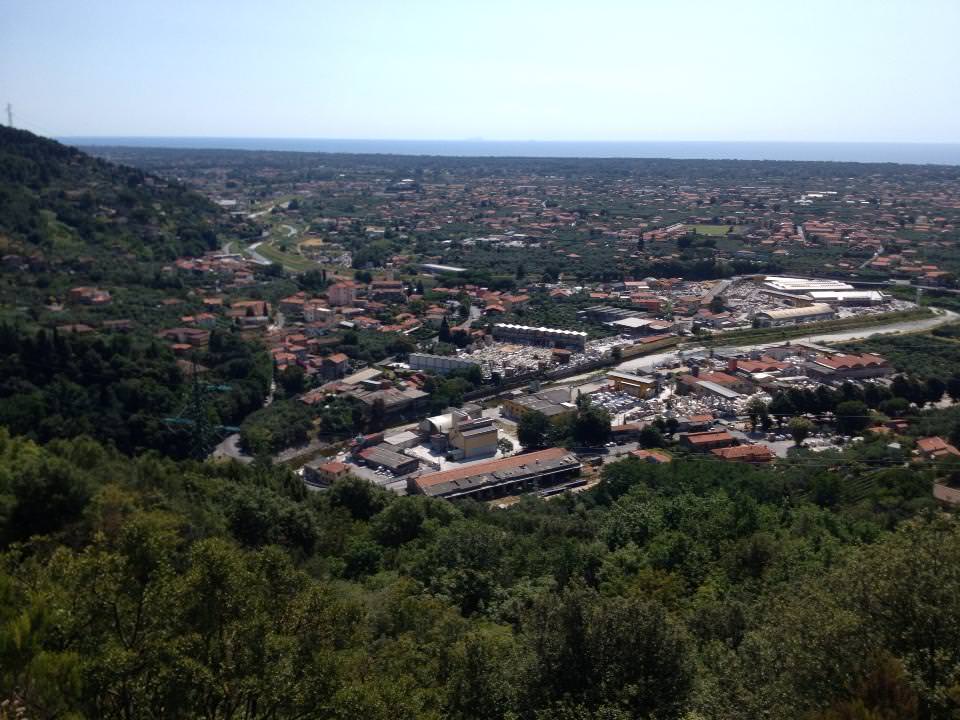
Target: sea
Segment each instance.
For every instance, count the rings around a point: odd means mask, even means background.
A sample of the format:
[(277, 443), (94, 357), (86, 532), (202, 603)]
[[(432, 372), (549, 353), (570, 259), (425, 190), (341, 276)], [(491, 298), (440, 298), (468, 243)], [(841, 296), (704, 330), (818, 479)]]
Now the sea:
[(58, 137), (61, 142), (76, 146), (119, 146), (194, 149), (231, 149), (235, 150), (414, 155), (459, 157), (639, 158), (873, 162), (882, 163), (960, 165), (960, 143), (735, 142), (685, 141), (672, 142), (566, 141), (503, 141), (472, 139), (462, 140), (401, 140), (213, 137), (73, 137)]

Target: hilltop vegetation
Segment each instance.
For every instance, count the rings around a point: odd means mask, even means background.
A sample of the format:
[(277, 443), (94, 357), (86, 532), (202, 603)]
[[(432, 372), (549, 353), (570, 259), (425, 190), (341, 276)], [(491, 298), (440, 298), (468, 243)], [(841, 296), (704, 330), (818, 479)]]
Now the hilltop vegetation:
[(930, 503), (927, 472), (846, 464), (844, 483), (870, 477), (874, 491), (855, 500), (820, 506), (810, 500), (818, 479), (831, 477), (829, 463), (770, 469), (696, 461), (658, 468), (632, 459), (608, 466), (597, 490), (551, 502), (528, 500), (506, 511), (417, 497), (398, 498), (362, 481), (340, 481), (327, 493), (308, 493), (295, 475), (279, 467), (176, 463), (153, 455), (130, 459), (84, 439), (38, 446), (0, 431), (0, 695), (27, 717), (147, 718), (462, 718), (551, 720), (653, 718), (947, 718), (960, 707), (958, 604), (960, 533), (952, 520), (927, 515), (887, 531)]
[(3, 252), (36, 255), (48, 264), (76, 267), (84, 257), (105, 263), (109, 258), (130, 257), (140, 260), (170, 260), (183, 254), (198, 254), (216, 247), (224, 219), (216, 206), (202, 196), (173, 181), (152, 176), (140, 170), (116, 165), (22, 130), (0, 126), (0, 236)]

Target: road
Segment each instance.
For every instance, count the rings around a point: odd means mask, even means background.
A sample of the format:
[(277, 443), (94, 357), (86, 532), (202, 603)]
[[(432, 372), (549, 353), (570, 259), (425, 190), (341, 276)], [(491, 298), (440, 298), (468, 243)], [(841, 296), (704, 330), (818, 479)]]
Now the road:
[(246, 248), (246, 251), (253, 261), (261, 265), (270, 265), (274, 263), (257, 252), (257, 248), (265, 241), (259, 241), (252, 244)]
[[(936, 314), (931, 317), (910, 321), (897, 322), (885, 325), (832, 333), (817, 334), (789, 339), (791, 343), (820, 343), (843, 342), (862, 339), (884, 334), (925, 331), (957, 320), (960, 316), (953, 311), (931, 308)], [(656, 365), (675, 358), (681, 353), (685, 355), (706, 350), (705, 346), (689, 345), (624, 361), (611, 369), (626, 372), (650, 372)], [(772, 340), (765, 343), (730, 347), (725, 349), (743, 352), (747, 352), (774, 344), (779, 344), (783, 341)], [(599, 372), (595, 371), (587, 374), (563, 379), (560, 384), (568, 385), (597, 376)]]
[(216, 446), (211, 454), (211, 458), (220, 460), (227, 459), (233, 459), (243, 463), (251, 463), (254, 458), (243, 453), (239, 446), (240, 437), (239, 432), (228, 436)]
[(255, 219), (264, 215), (270, 212), (274, 209), (275, 205), (270, 205), (269, 207), (263, 210), (249, 214), (247, 217), (249, 219)]

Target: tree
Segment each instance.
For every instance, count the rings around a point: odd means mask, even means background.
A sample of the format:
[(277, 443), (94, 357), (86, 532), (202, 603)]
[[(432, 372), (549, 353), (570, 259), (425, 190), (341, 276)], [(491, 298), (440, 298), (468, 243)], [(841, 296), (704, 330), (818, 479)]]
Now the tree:
[(768, 409), (770, 414), (775, 418), (778, 426), (782, 428), (787, 419), (796, 414), (797, 410), (793, 403), (785, 392), (781, 391), (775, 395), (770, 404)]
[(801, 447), (805, 439), (809, 436), (813, 429), (813, 425), (806, 417), (795, 417), (790, 420), (789, 427), (790, 433), (794, 440), (796, 446)]
[(925, 387), (925, 398), (927, 402), (934, 403), (939, 402), (942, 398), (946, 389), (946, 383), (937, 377), (930, 377), (926, 379)]
[(960, 401), (960, 374), (954, 374), (946, 381), (946, 391), (954, 402)]
[(751, 426), (751, 432), (756, 432), (757, 425), (759, 420), (762, 415), (768, 414), (768, 407), (766, 402), (760, 397), (755, 397), (748, 402), (746, 409)]
[(530, 449), (537, 449), (546, 447), (551, 425), (549, 418), (544, 413), (537, 411), (530, 411), (524, 413), (517, 425), (518, 439), (523, 447)]
[(725, 307), (725, 301), (721, 296), (717, 295), (712, 298), (710, 302), (709, 307), (710, 311), (714, 313), (720, 313), (724, 311)]
[(306, 386), (306, 377), (303, 369), (298, 365), (289, 365), (279, 374), (278, 379), (287, 397), (296, 395), (303, 392)]
[(581, 396), (578, 400), (578, 412), (573, 424), (573, 438), (577, 444), (585, 446), (596, 446), (601, 445), (609, 439), (611, 428), (611, 420), (608, 412), (602, 408), (593, 405), (586, 396)]
[(639, 444), (645, 448), (656, 448), (664, 446), (664, 439), (661, 431), (651, 424), (643, 428), (639, 434)]
[(854, 435), (864, 430), (870, 423), (869, 409), (866, 404), (861, 401), (855, 400), (848, 400), (838, 404), (835, 411), (838, 431), (842, 434), (847, 435)]
[(890, 417), (900, 417), (904, 415), (908, 412), (910, 406), (908, 401), (904, 398), (900, 397), (893, 397), (880, 403), (879, 410), (884, 414)]
[(443, 343), (451, 343), (452, 337), (448, 321), (446, 315), (442, 319), (438, 335), (438, 340)]
[(383, 398), (376, 398), (371, 405), (369, 415), (369, 426), (372, 431), (377, 432), (384, 428), (386, 416), (386, 407)]

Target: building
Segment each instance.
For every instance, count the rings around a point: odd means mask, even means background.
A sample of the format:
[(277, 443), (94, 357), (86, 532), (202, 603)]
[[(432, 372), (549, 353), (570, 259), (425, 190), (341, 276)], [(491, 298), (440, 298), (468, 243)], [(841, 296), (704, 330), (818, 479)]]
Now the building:
[(612, 371), (607, 373), (607, 378), (610, 382), (615, 390), (619, 392), (624, 392), (638, 398), (647, 398), (651, 396), (657, 387), (657, 382), (655, 378), (648, 376), (642, 376), (620, 371)]
[(495, 340), (550, 347), (561, 347), (581, 351), (585, 349), (586, 341), (588, 336), (587, 332), (541, 327), (535, 327), (502, 323), (498, 323), (493, 326), (493, 336)]
[(793, 294), (807, 294), (818, 291), (829, 291), (838, 292), (855, 290), (852, 285), (840, 281), (828, 279), (815, 279), (769, 276), (764, 279), (763, 285), (767, 288), (777, 292)]
[(324, 487), (328, 486), (337, 480), (347, 477), (349, 474), (349, 468), (346, 464), (335, 461), (331, 461), (325, 458), (321, 458), (310, 463), (304, 466), (304, 481), (310, 484)]
[(733, 375), (723, 372), (706, 372), (704, 373), (682, 375), (678, 381), (678, 391), (682, 394), (688, 393), (696, 395), (719, 395), (723, 397), (727, 397), (726, 393), (717, 393), (716, 388), (719, 387), (734, 394), (728, 397), (735, 397), (739, 394), (749, 394), (755, 388), (749, 379), (737, 375)]
[(496, 454), (498, 447), (499, 434), (492, 418), (471, 418), (465, 413), (456, 410), (453, 414), (453, 424), (448, 436), (448, 444), (458, 459), (469, 459)]
[(405, 475), (416, 471), (420, 464), (417, 458), (398, 453), (390, 446), (386, 444), (379, 444), (360, 450), (357, 454), (358, 459), (362, 460), (367, 466), (375, 468), (383, 468), (396, 475)]
[(473, 368), (479, 368), (479, 364), (476, 360), (451, 356), (444, 356), (422, 353), (410, 353), (408, 363), (413, 370), (424, 371), (436, 374), (445, 375), (450, 372), (463, 370), (468, 371)]
[(110, 304), (112, 298), (109, 291), (91, 287), (74, 287), (69, 292), (69, 298), (71, 302), (87, 305), (101, 306)]
[(755, 323), (761, 327), (774, 327), (786, 325), (793, 325), (811, 322), (815, 322), (833, 319), (836, 315), (834, 310), (830, 305), (823, 303), (815, 303), (808, 306), (767, 310), (757, 312), (754, 316)]
[(715, 448), (710, 451), (712, 455), (720, 459), (729, 461), (744, 462), (755, 464), (763, 464), (768, 463), (775, 459), (775, 455), (766, 445), (758, 444), (738, 445), (726, 447)]
[(570, 401), (570, 391), (568, 387), (558, 387), (527, 394), (518, 394), (504, 399), (501, 406), (501, 412), (504, 417), (518, 422), (527, 412), (539, 412), (544, 414), (553, 422), (557, 422), (562, 418), (575, 414), (577, 409), (575, 404)]
[(472, 498), (483, 500), (510, 494), (522, 493), (554, 485), (579, 475), (582, 465), (576, 455), (563, 448), (552, 448), (541, 451), (508, 457), (449, 470), (426, 474), (408, 481), (408, 492), (449, 499)]
[(349, 368), (349, 357), (342, 353), (337, 353), (322, 358), (320, 365), (320, 372), (322, 377), (327, 380), (339, 379), (344, 377)]
[(701, 452), (708, 452), (718, 448), (723, 448), (732, 446), (737, 444), (737, 439), (725, 430), (714, 430), (705, 432), (680, 434), (680, 444), (694, 451)]
[[(391, 385), (384, 387), (382, 382), (374, 380), (366, 380), (352, 386), (345, 394), (363, 403), (365, 412), (369, 416), (376, 406), (381, 402), (384, 414), (388, 416), (400, 414), (417, 408), (426, 404), (429, 394), (413, 387), (396, 388)], [(350, 378), (346, 378), (343, 382), (348, 382)]]
[(926, 460), (939, 460), (952, 457), (956, 458), (960, 456), (960, 450), (937, 435), (932, 437), (920, 438), (916, 441), (916, 449), (919, 456)]
[(808, 293), (809, 297), (815, 302), (847, 306), (872, 306), (882, 304), (888, 300), (888, 296), (876, 290), (859, 291), (855, 290), (845, 291), (825, 291), (817, 290)]
[(893, 369), (884, 357), (870, 353), (856, 354), (841, 354), (824, 354), (816, 356), (805, 364), (808, 376), (826, 380), (838, 380), (861, 379), (881, 377), (891, 374)]
[(337, 283), (327, 288), (327, 298), (331, 306), (350, 306), (354, 304), (356, 298), (354, 285), (351, 283)]
[(380, 300), (391, 302), (402, 302), (406, 300), (406, 294), (402, 282), (397, 280), (376, 280), (371, 283), (368, 294), (370, 298)]
[(627, 309), (604, 305), (593, 305), (577, 312), (578, 319), (582, 321), (589, 321), (606, 324), (621, 320), (632, 318), (641, 318), (645, 316), (645, 312), (638, 310)]

